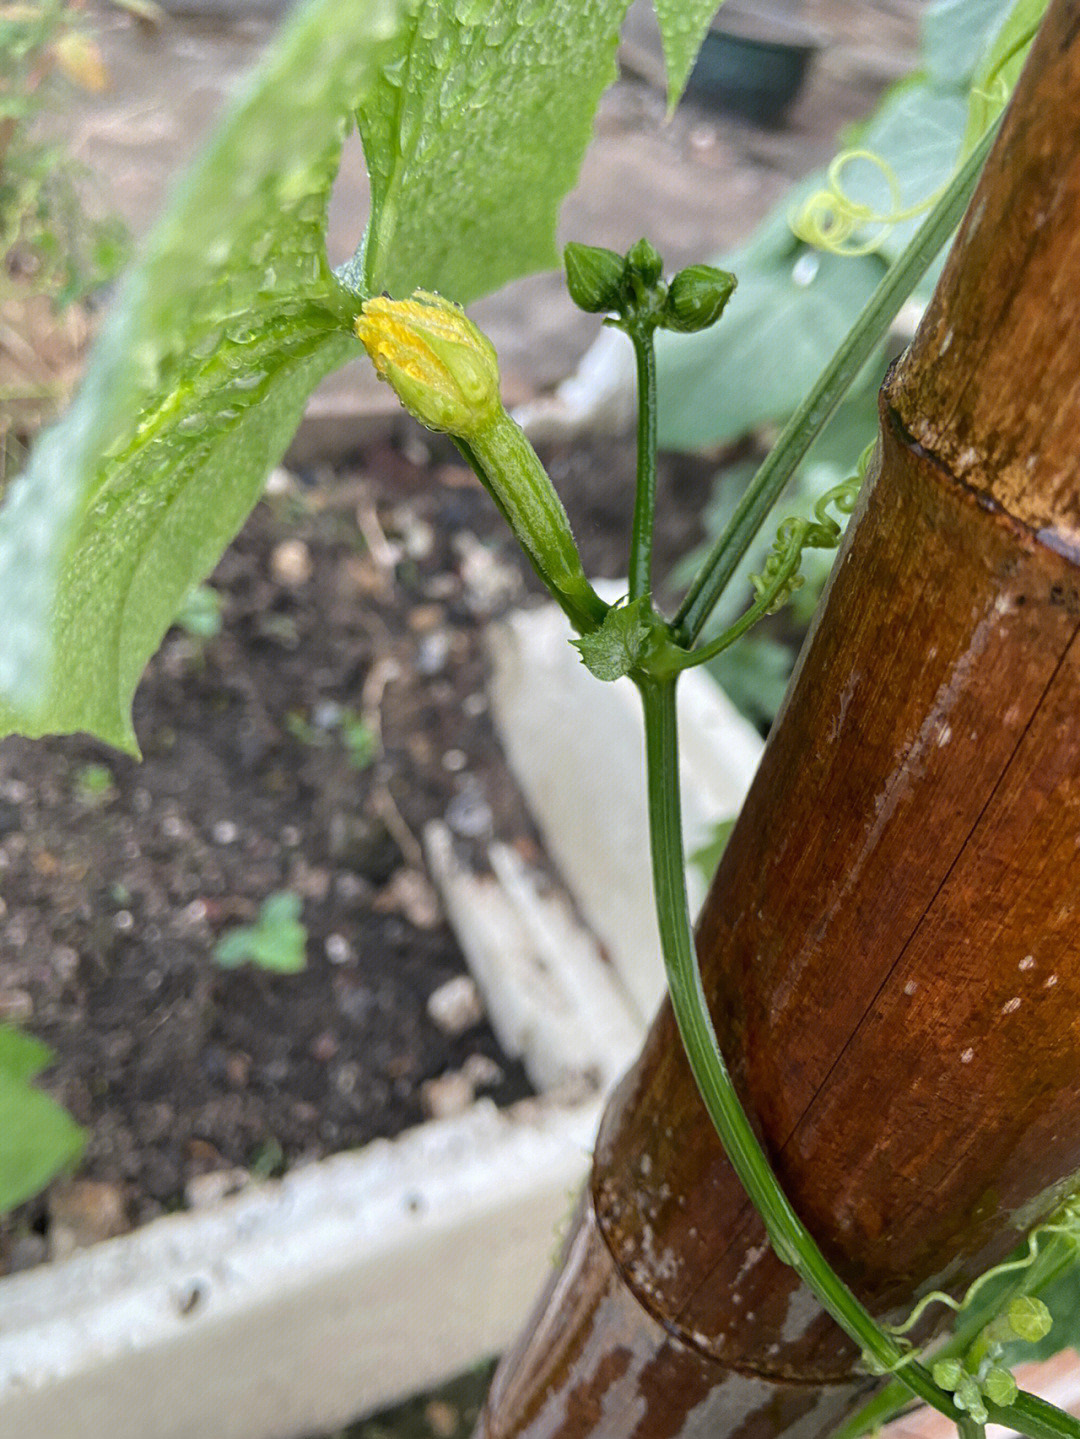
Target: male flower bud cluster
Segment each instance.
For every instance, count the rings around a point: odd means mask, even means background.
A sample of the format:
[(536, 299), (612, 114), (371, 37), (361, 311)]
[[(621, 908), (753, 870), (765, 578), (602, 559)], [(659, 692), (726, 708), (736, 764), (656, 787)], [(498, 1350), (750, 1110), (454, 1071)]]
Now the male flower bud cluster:
[(661, 279), (664, 261), (647, 239), (636, 241), (624, 257), (609, 249), (571, 242), (563, 250), (568, 291), (576, 306), (588, 312), (616, 315), (615, 323), (625, 327), (633, 323), (685, 333), (706, 329), (718, 320), (737, 284), (734, 275), (709, 265), (696, 264), (679, 271), (666, 286)]
[(467, 317), (461, 307), (433, 293), (417, 290), (408, 301), (378, 297), (366, 301), (353, 326), (381, 378), (390, 384), (406, 409), (428, 428), (469, 440), (488, 428), (502, 412), (497, 355), (491, 343)]

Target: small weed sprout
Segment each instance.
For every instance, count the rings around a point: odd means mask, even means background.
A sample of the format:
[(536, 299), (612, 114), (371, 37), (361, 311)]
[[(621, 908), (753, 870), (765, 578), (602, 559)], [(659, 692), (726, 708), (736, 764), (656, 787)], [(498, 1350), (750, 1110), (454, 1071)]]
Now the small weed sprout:
[(213, 950), (214, 961), (222, 968), (235, 969), (248, 962), (265, 971), (281, 974), (301, 973), (306, 968), (307, 929), (300, 920), (301, 904), (300, 897), (290, 891), (278, 891), (262, 903), (256, 923), (230, 930), (219, 939)]

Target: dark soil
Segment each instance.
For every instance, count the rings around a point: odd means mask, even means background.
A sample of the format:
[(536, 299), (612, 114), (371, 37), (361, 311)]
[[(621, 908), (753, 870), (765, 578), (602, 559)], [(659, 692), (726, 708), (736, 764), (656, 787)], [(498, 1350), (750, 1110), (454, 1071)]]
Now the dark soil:
[(482, 1364), (435, 1390), (375, 1414), (331, 1435), (308, 1436), (308, 1439), (468, 1439), (475, 1429), (495, 1367), (493, 1363)]
[[(486, 709), (482, 629), (494, 615), (540, 591), (485, 494), (451, 455), (431, 455), (412, 429), (401, 446), (386, 445), (343, 472), (294, 476), (273, 485), (211, 579), (221, 601), (221, 632), (206, 640), (174, 628), (137, 693), (134, 719), (144, 758), (140, 764), (84, 737), (0, 743), (0, 1018), (16, 1021), (52, 1045), (58, 1058), (43, 1082), (89, 1131), (80, 1173), (106, 1225), (136, 1224), (192, 1201), (197, 1176), (236, 1168), (266, 1174), (403, 1130), (425, 1118), (424, 1082), (468, 1064), (480, 1091), (505, 1104), (529, 1092), (521, 1067), (505, 1058), (486, 1023), (450, 1038), (427, 1017), (427, 996), (465, 966), (422, 867), (421, 836), (425, 822), (442, 816), (478, 865), (493, 833), (539, 861), (538, 841), (499, 754)], [(548, 456), (593, 574), (623, 574), (633, 453), (618, 445), (605, 453)], [(220, 935), (254, 920), (265, 897), (286, 889), (302, 898), (308, 965), (300, 975), (221, 969), (212, 955)], [(686, 460), (661, 475), (667, 498), (657, 569), (698, 538), (696, 519), (712, 466)], [(47, 1256), (61, 1185), (0, 1224), (0, 1272)]]

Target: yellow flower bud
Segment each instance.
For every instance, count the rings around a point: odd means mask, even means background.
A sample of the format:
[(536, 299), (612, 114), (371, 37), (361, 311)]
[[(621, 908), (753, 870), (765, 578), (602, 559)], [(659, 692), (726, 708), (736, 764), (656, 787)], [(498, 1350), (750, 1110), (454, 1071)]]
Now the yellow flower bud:
[(366, 301), (353, 326), (381, 378), (389, 383), (407, 410), (427, 427), (468, 441), (489, 428), (502, 411), (497, 358), (494, 347), (457, 305), (433, 293), (417, 290), (407, 301), (379, 297)]

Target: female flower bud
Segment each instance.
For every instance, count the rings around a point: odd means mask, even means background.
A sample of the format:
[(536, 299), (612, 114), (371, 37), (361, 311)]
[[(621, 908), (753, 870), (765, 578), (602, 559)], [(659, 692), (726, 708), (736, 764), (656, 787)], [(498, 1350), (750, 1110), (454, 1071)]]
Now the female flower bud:
[(428, 428), (469, 440), (488, 428), (502, 412), (497, 356), (493, 345), (465, 315), (461, 307), (433, 293), (417, 290), (409, 300), (379, 297), (366, 301), (354, 324), (355, 331), (367, 351), (380, 378), (389, 383), (407, 410)]
[(623, 279), (626, 266), (623, 258), (610, 249), (571, 242), (564, 248), (564, 262), (568, 292), (576, 306), (589, 313), (602, 313), (618, 309), (621, 300)]
[(587, 581), (562, 502), (528, 439), (503, 408), (499, 394), (497, 357), (493, 345), (455, 303), (418, 289), (408, 301), (376, 297), (366, 302), (354, 326), (380, 377), (389, 382), (407, 410), (429, 428), (451, 434), (493, 499), (547, 587), (579, 630), (588, 633), (602, 622), (608, 608)]
[(684, 333), (690, 333), (708, 328), (718, 320), (736, 286), (736, 276), (708, 265), (699, 264), (690, 266), (678, 272), (670, 282), (662, 320), (663, 328)]

